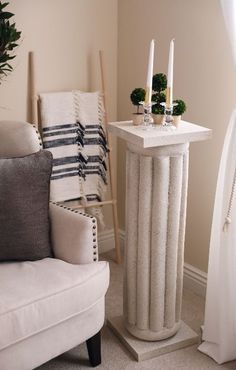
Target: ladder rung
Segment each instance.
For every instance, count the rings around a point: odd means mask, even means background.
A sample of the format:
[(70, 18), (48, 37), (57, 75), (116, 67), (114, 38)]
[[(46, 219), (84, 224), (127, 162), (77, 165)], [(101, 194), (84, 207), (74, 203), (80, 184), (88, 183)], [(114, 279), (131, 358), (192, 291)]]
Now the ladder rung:
[(96, 202), (92, 203), (88, 203), (77, 205), (70, 205), (71, 208), (76, 209), (86, 208), (95, 207), (106, 205), (112, 204), (116, 204), (118, 202), (115, 200), (106, 200), (108, 201)]

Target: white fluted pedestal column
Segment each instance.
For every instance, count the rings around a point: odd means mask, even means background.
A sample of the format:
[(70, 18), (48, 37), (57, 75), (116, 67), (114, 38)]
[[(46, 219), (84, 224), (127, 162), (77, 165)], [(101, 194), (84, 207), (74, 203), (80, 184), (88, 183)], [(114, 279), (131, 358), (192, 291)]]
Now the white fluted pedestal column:
[(132, 144), (128, 144), (126, 161), (127, 165), (126, 214), (126, 238), (124, 284), (124, 313), (125, 325), (129, 332), (138, 338), (151, 341), (165, 339), (175, 334), (180, 327), (180, 317), (182, 297), (184, 238), (185, 225), (188, 167), (188, 144), (180, 144), (149, 149), (142, 149)]
[[(173, 336), (184, 327), (184, 331), (173, 347), (173, 337), (170, 341), (170, 350), (177, 349), (197, 341), (197, 335), (181, 323), (181, 312), (183, 277), (183, 263), (188, 173), (188, 164), (189, 142), (193, 141), (204, 140), (210, 137), (211, 131), (205, 128), (185, 122), (176, 131), (172, 132), (157, 130), (145, 131), (132, 125), (128, 122), (110, 124), (109, 130), (127, 141), (126, 166), (126, 233), (124, 267), (124, 310), (122, 318), (108, 321), (110, 325), (126, 344), (130, 333), (133, 342), (132, 336), (143, 341), (162, 341)], [(135, 356), (138, 360), (153, 357), (146, 354), (146, 357)], [(161, 342), (157, 342), (157, 347), (161, 348), (160, 353), (164, 353)], [(159, 351), (153, 351), (153, 342), (151, 353), (157, 355)], [(145, 342), (146, 353), (149, 348)], [(132, 347), (129, 339), (128, 348)]]

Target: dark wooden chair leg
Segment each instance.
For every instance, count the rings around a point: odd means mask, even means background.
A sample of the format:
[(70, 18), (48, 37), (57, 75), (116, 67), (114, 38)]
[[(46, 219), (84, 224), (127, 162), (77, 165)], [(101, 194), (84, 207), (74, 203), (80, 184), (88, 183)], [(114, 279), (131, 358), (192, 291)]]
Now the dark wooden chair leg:
[(86, 341), (88, 352), (90, 363), (92, 367), (95, 367), (101, 364), (101, 333), (100, 331), (92, 337), (90, 338)]

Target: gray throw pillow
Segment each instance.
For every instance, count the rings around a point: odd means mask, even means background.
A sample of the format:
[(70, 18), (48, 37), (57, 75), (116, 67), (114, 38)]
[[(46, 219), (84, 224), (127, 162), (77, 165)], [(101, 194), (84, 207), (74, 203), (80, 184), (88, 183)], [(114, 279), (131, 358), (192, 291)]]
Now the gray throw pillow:
[(21, 261), (42, 259), (53, 255), (50, 244), (49, 203), (50, 178), (52, 169), (52, 155), (49, 151), (41, 150), (38, 152), (24, 157), (10, 158), (0, 158), (0, 261)]

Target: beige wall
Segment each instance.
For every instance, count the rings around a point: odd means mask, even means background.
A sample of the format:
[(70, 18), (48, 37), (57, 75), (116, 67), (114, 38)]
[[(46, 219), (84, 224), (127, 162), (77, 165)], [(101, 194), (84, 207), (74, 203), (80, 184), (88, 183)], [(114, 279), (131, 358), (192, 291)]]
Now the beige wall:
[[(129, 119), (133, 109), (129, 100), (129, 95), (134, 87), (145, 87), (149, 42), (154, 37), (156, 41), (156, 51), (154, 73), (166, 72), (167, 68), (169, 41), (175, 36), (174, 97), (184, 99), (189, 107), (184, 119), (213, 129), (212, 141), (192, 144), (190, 151), (190, 169), (185, 261), (202, 270), (207, 271), (209, 240), (217, 173), (224, 136), (232, 108), (235, 106), (236, 96), (235, 71), (231, 55), (229, 43), (221, 13), (219, 0), (119, 0), (118, 19), (119, 40), (118, 47), (118, 116), (120, 120)], [(124, 228), (124, 202), (125, 146), (120, 140), (118, 154), (118, 181), (121, 227)]]
[[(116, 114), (116, 100), (117, 80), (116, 76), (117, 64), (117, 0), (42, 0), (38, 1), (26, 0), (11, 0), (7, 10), (14, 12), (16, 25), (22, 32), (21, 44), (17, 51), (17, 57), (14, 62), (15, 70), (0, 87), (0, 104), (2, 108), (0, 112), (1, 119), (25, 119), (27, 115), (27, 86), (28, 64), (28, 54), (30, 50), (35, 51), (36, 63), (37, 86), (39, 91), (46, 91), (78, 88), (86, 90), (97, 89), (101, 86), (98, 53), (99, 49), (104, 50), (106, 63), (106, 71), (109, 81), (108, 89), (110, 118), (115, 120)], [(105, 16), (108, 12), (109, 17)]]
[[(184, 119), (212, 128), (215, 134), (210, 142), (191, 144), (189, 192), (186, 243), (186, 261), (203, 270), (207, 271), (208, 249), (216, 179), (220, 155), (224, 136), (231, 110), (235, 104), (236, 91), (235, 74), (228, 41), (218, 0), (79, 0), (11, 0), (9, 10), (15, 13), (15, 20), (23, 35), (20, 47), (18, 48), (14, 71), (0, 87), (0, 119), (17, 119), (24, 120), (29, 118), (27, 105), (28, 51), (35, 50), (37, 83), (38, 91), (45, 91), (78, 88), (86, 90), (96, 89), (100, 87), (98, 56), (98, 49), (105, 50), (105, 63), (107, 78), (109, 115), (111, 120), (116, 120), (117, 82), (117, 65), (118, 67), (118, 109), (119, 119), (129, 119), (133, 108), (129, 100), (129, 96), (134, 87), (145, 86), (149, 41), (156, 38), (156, 52), (154, 72), (166, 72), (169, 42), (172, 37), (176, 38), (174, 81), (174, 95), (187, 101), (188, 109)], [(120, 141), (119, 146), (118, 179), (120, 228), (124, 229), (125, 179), (125, 145)], [(108, 229), (111, 225), (109, 213), (106, 218)], [(117, 35), (119, 40), (117, 53)]]
[[(42, 0), (38, 1), (26, 0), (11, 0), (7, 9), (15, 14), (15, 20), (18, 29), (22, 31), (21, 43), (17, 51), (17, 57), (14, 62), (14, 71), (0, 87), (0, 119), (17, 120), (29, 120), (27, 83), (28, 75), (28, 51), (35, 51), (37, 87), (38, 91), (57, 91), (77, 88), (87, 91), (101, 88), (98, 49), (104, 50), (105, 68), (107, 79), (109, 115), (112, 120), (116, 120), (117, 83), (117, 0)], [(110, 226), (110, 215), (107, 219), (108, 227)]]

